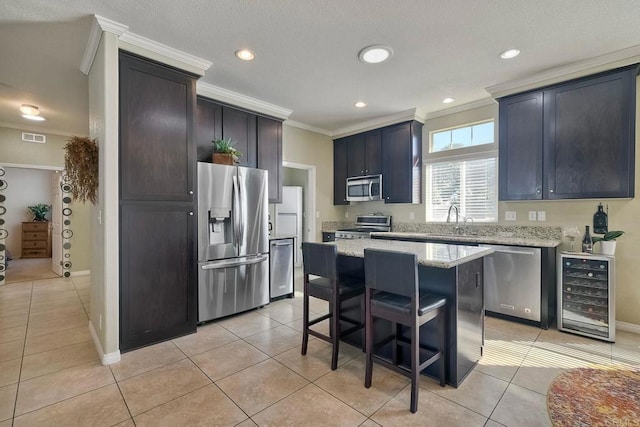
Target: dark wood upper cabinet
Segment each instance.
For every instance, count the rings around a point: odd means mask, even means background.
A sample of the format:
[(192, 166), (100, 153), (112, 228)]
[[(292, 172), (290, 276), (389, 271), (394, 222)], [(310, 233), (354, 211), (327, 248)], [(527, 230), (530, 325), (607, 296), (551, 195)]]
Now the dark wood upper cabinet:
[(203, 162), (211, 162), (213, 153), (213, 145), (212, 141), (222, 137), (222, 106), (206, 98), (197, 96), (196, 119), (196, 151), (197, 160)]
[(257, 164), (257, 121), (256, 115), (248, 112), (227, 106), (222, 106), (222, 138), (231, 138), (235, 143), (234, 147), (243, 154), (240, 158), (237, 165), (256, 168)]
[(343, 138), (334, 140), (334, 194), (334, 205), (348, 205), (349, 203), (346, 199), (346, 181), (348, 174), (348, 166), (349, 144), (348, 138)]
[(634, 65), (582, 78), (523, 94), (506, 97), (499, 100), (500, 200), (578, 199), (599, 198), (629, 198), (634, 196), (635, 162), (635, 109), (637, 65)]
[(193, 116), (195, 104), (195, 76), (172, 68), (148, 61), (132, 55), (120, 53), (120, 191), (122, 200), (157, 200), (190, 201), (194, 199), (194, 181), (195, 159), (193, 147)]
[(268, 170), (269, 194), (269, 203), (281, 203), (282, 197), (282, 121), (259, 116), (257, 118), (257, 145), (258, 149), (257, 164), (257, 168)]
[(383, 195), (386, 203), (421, 203), (422, 131), (423, 125), (415, 120), (386, 127), (382, 129), (382, 163), (383, 185)]
[(366, 153), (365, 136), (364, 134), (357, 134), (347, 137), (346, 137), (348, 148), (347, 163), (348, 177), (354, 177), (366, 175), (365, 170)]
[(348, 177), (382, 174), (382, 149), (381, 145), (382, 137), (382, 132), (380, 128), (375, 130), (346, 137), (348, 141)]
[(635, 93), (637, 67), (625, 70), (598, 76), (553, 88), (544, 91), (545, 151), (545, 170), (546, 180), (545, 197), (550, 199), (599, 198), (626, 198), (634, 196), (635, 132)]
[(535, 92), (508, 98), (500, 102), (499, 117), (499, 171), (499, 194), (500, 200), (529, 200), (542, 199), (543, 121), (543, 97), (542, 92)]
[(196, 295), (194, 221), (193, 210), (191, 206), (150, 202), (128, 202), (121, 207), (121, 252), (120, 273), (121, 277), (120, 332), (120, 350), (126, 351), (191, 333), (196, 331), (197, 312)]

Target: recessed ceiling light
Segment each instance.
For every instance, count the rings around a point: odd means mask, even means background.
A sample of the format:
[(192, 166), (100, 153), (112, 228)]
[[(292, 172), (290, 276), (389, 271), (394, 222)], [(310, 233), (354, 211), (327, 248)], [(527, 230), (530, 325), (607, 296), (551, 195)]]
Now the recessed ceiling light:
[(22, 104), (20, 108), (20, 110), (22, 113), (22, 117), (31, 120), (38, 121), (42, 121), (46, 120), (45, 118), (40, 116), (40, 112), (38, 107), (34, 105), (26, 104)]
[(247, 49), (236, 50), (235, 55), (236, 57), (242, 60), (249, 61), (254, 59), (255, 55), (251, 50)]
[(520, 54), (520, 50), (516, 49), (510, 49), (505, 51), (500, 54), (500, 58), (505, 59), (511, 59), (519, 55)]
[(355, 107), (359, 108), (363, 108), (367, 106), (367, 104), (366, 103), (362, 101), (359, 101), (355, 103)]
[(363, 48), (358, 54), (358, 56), (361, 61), (365, 63), (370, 63), (374, 64), (383, 62), (390, 58), (393, 54), (393, 51), (390, 47), (381, 45), (373, 45)]
[(448, 104), (451, 103), (452, 103), (456, 100), (453, 98), (447, 97), (442, 100), (442, 103)]

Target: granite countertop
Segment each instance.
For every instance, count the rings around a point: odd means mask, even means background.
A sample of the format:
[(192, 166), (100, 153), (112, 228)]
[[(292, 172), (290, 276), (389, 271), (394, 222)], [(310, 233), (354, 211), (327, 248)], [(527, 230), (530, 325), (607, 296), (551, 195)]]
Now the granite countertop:
[(291, 234), (277, 234), (273, 235), (269, 235), (269, 240), (273, 240), (290, 239), (294, 239), (298, 236)]
[(416, 255), (418, 264), (431, 267), (444, 268), (450, 268), (485, 256), (494, 253), (492, 249), (474, 246), (454, 245), (435, 243), (427, 243), (372, 239), (352, 239), (348, 240), (337, 240), (335, 244), (340, 255), (350, 256), (364, 258), (364, 248), (377, 249), (412, 253)]
[(495, 244), (502, 245), (518, 246), (541, 247), (557, 247), (563, 242), (559, 239), (539, 237), (535, 236), (507, 236), (495, 235), (491, 236), (485, 235), (466, 235), (444, 234), (439, 234), (412, 232), (378, 232), (371, 235), (382, 238), (402, 238), (423, 239), (475, 243)]

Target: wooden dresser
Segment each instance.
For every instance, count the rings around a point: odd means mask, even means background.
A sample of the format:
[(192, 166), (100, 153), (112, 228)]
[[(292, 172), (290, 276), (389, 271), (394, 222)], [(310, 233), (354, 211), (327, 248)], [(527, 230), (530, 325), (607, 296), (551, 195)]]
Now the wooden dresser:
[(51, 257), (51, 234), (49, 228), (49, 222), (22, 222), (22, 258), (42, 258)]

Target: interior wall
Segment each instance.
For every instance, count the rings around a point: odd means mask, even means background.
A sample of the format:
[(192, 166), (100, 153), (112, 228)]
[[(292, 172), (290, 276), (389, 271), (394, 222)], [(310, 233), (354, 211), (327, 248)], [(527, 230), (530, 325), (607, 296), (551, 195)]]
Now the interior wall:
[(92, 138), (96, 138), (100, 149), (98, 202), (92, 209), (90, 225), (91, 233), (92, 275), (90, 323), (96, 334), (103, 353), (102, 362), (106, 364), (119, 361), (119, 255), (118, 248), (119, 230), (118, 215), (119, 209), (118, 192), (118, 40), (115, 34), (103, 32), (89, 75), (89, 132)]
[[(0, 127), (0, 159), (3, 164), (39, 166), (64, 168), (64, 146), (68, 137), (39, 131), (31, 129), (16, 129), (4, 127)], [(72, 212), (71, 216), (73, 235), (70, 241), (72, 246), (70, 251), (71, 273), (78, 272), (85, 272), (89, 270), (91, 256), (89, 242), (90, 231), (88, 225), (91, 205), (73, 201), (70, 205)], [(22, 142), (21, 131), (33, 132), (46, 135), (47, 139), (46, 144), (39, 144)], [(17, 185), (7, 178), (8, 189)], [(47, 182), (46, 191), (48, 192), (50, 186)], [(9, 202), (9, 196), (6, 201)]]
[[(5, 228), (8, 233), (5, 243), (11, 254), (13, 259), (20, 258), (22, 249), (22, 222), (33, 221), (33, 216), (27, 208), (40, 203), (52, 205), (52, 197), (50, 187), (51, 179), (55, 172), (51, 170), (5, 167), (5, 178), (9, 184), (4, 191), (6, 197), (5, 206), (8, 211), (5, 215)], [(51, 211), (45, 216), (50, 222), (51, 218)]]
[(315, 217), (315, 241), (321, 241), (321, 225), (323, 221), (332, 221), (341, 220), (345, 208), (333, 205), (333, 140), (328, 136), (290, 126), (285, 123), (283, 129), (283, 160), (290, 162), (316, 166), (316, 213), (309, 213), (309, 217)]

